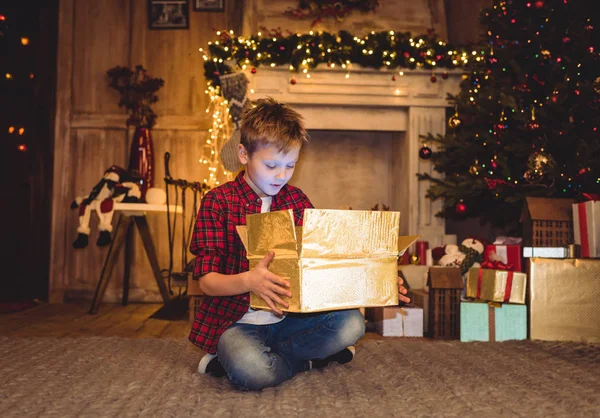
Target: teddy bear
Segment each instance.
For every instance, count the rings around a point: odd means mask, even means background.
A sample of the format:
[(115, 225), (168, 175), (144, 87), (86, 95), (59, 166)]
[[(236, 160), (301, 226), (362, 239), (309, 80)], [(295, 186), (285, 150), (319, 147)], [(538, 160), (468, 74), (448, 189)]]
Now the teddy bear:
[(78, 235), (76, 239), (72, 244), (74, 248), (79, 249), (87, 246), (90, 233), (91, 233), (90, 224), (91, 211), (95, 210), (99, 219), (99, 236), (96, 244), (101, 247), (107, 245), (111, 242), (112, 222), (114, 211), (114, 204), (119, 202), (128, 203), (138, 202), (141, 197), (140, 187), (135, 183), (127, 181), (127, 169), (114, 165), (105, 170), (103, 177), (93, 188), (88, 195), (76, 197), (71, 204), (72, 209), (78, 208), (79, 220)]
[(432, 250), (432, 255), (435, 261), (436, 259), (439, 265), (444, 266), (456, 266), (461, 268), (461, 275), (466, 274), (471, 267), (479, 267), (483, 261), (483, 255), (485, 247), (485, 242), (483, 239), (475, 237), (468, 237), (462, 241), (460, 245), (447, 244), (443, 247), (437, 247)]

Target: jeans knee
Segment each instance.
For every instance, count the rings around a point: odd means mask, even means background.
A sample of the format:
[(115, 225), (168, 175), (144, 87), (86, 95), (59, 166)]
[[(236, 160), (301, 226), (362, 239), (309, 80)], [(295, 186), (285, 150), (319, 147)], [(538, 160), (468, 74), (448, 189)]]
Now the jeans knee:
[(353, 309), (339, 312), (342, 317), (340, 323), (340, 335), (347, 345), (351, 345), (353, 344), (365, 335), (365, 320), (359, 309)]
[(274, 365), (269, 361), (269, 357), (266, 353), (261, 361), (249, 361), (241, 360), (232, 365), (228, 371), (228, 377), (235, 386), (242, 390), (259, 390), (267, 387), (274, 386), (279, 383)]

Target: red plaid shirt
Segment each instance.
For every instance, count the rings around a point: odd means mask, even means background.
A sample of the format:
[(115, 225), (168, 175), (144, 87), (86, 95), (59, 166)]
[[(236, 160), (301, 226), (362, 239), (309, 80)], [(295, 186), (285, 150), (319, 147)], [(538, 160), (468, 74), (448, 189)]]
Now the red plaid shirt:
[[(194, 279), (211, 272), (217, 272), (223, 274), (237, 274), (249, 270), (249, 264), (244, 247), (236, 231), (236, 225), (246, 225), (246, 214), (261, 213), (262, 201), (243, 178), (244, 172), (240, 172), (234, 181), (228, 182), (210, 191), (204, 197), (197, 218), (191, 242), (190, 251), (196, 255)], [(195, 318), (189, 337), (191, 342), (210, 353), (215, 353), (220, 336), (246, 313), (249, 307), (249, 292), (232, 296), (205, 296)], [(301, 226), (304, 209), (313, 207), (307, 196), (300, 189), (286, 184), (273, 198), (270, 211), (293, 209), (296, 225)]]

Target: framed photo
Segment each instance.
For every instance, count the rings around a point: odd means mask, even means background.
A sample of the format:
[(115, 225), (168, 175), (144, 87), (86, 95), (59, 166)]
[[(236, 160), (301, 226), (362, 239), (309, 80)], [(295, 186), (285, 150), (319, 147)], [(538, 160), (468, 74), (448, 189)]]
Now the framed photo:
[(225, 0), (193, 0), (193, 5), (194, 11), (218, 12), (224, 12), (224, 4)]
[(149, 29), (154, 30), (179, 29), (189, 29), (189, 0), (148, 0), (148, 21)]

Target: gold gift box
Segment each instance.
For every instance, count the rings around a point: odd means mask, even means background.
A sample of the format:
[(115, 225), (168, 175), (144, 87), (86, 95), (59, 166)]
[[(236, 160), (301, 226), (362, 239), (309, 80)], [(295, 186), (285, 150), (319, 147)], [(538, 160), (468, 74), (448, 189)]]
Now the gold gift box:
[(573, 341), (589, 343), (600, 343), (600, 259), (562, 259), (532, 258), (529, 265), (530, 278), (530, 339), (557, 341)]
[[(487, 301), (498, 302), (504, 302), (508, 276), (508, 270), (481, 269), (475, 267), (469, 269), (466, 286), (466, 297)], [(526, 304), (526, 296), (527, 274), (520, 272), (513, 272), (513, 276), (509, 301), (507, 303)], [(479, 270), (483, 270), (480, 293), (479, 297), (477, 297), (478, 278)]]
[[(366, 307), (398, 305), (397, 264), (399, 254), (417, 240), (418, 236), (399, 236), (400, 212), (386, 211), (332, 210), (305, 209), (303, 227), (295, 227), (293, 212), (289, 210), (248, 215), (246, 219), (247, 225), (236, 227), (246, 250), (251, 269), (271, 250), (276, 254), (268, 267), (270, 271), (290, 281), (292, 297), (287, 299), (290, 308), (279, 307), (284, 311), (295, 312), (311, 312)], [(263, 299), (251, 292), (250, 307), (257, 309), (270, 309)]]

